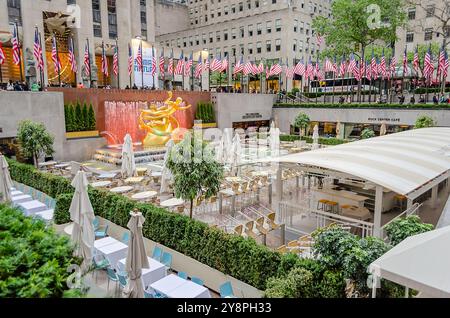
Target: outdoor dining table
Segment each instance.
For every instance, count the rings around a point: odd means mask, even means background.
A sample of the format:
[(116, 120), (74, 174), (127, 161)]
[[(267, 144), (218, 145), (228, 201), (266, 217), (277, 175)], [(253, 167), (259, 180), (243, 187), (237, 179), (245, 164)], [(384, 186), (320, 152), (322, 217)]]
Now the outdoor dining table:
[(110, 192), (118, 194), (121, 194), (129, 192), (133, 190), (134, 188), (131, 186), (120, 186), (122, 187), (118, 187), (110, 189)]
[(161, 177), (162, 176), (162, 172), (160, 171), (153, 171), (151, 175), (154, 177)]
[(229, 182), (243, 182), (244, 180), (240, 177), (226, 177), (225, 180)]
[(61, 169), (69, 167), (71, 165), (68, 163), (60, 163), (62, 164), (57, 164), (53, 166), (56, 168)]
[(228, 196), (232, 198), (231, 201), (231, 210), (233, 214), (235, 210), (236, 201), (236, 197), (234, 191), (230, 188), (226, 188), (228, 189), (223, 189), (219, 191), (219, 214), (222, 214), (223, 210), (223, 195)]
[(118, 242), (102, 246), (98, 248), (96, 248), (97, 253), (95, 254), (99, 255), (99, 254), (104, 256), (108, 261), (111, 266), (115, 269), (117, 268), (117, 265), (119, 261), (127, 256), (127, 251), (128, 247), (127, 245), (123, 243), (118, 241)]
[(142, 201), (140, 200), (144, 201), (154, 197), (158, 194), (156, 191), (144, 191), (146, 192), (142, 192), (134, 194), (131, 198), (135, 200)]
[(24, 212), (26, 216), (29, 216), (34, 214), (38, 212), (41, 212), (47, 210), (47, 206), (39, 201), (35, 200), (32, 201), (24, 202), (18, 204), (18, 207)]
[(144, 167), (138, 167), (137, 169), (136, 167), (136, 171), (138, 175), (139, 176), (144, 176), (146, 173), (148, 169)]
[(144, 179), (144, 177), (130, 177), (125, 180), (126, 183), (134, 184), (142, 182)]
[(115, 173), (103, 173), (99, 175), (98, 174), (97, 179), (113, 179), (115, 178), (117, 174)]
[(113, 244), (119, 242), (118, 240), (111, 237), (107, 237), (97, 240), (94, 241), (94, 246), (96, 249), (107, 245)]
[(89, 185), (93, 186), (91, 187), (98, 188), (107, 187), (111, 185), (113, 183), (110, 181), (97, 181), (99, 182), (95, 182)]
[(184, 200), (176, 198), (174, 198), (161, 202), (160, 206), (163, 207), (176, 207), (184, 204)]
[(177, 275), (171, 274), (160, 280), (150, 285), (150, 288), (157, 292), (166, 296), (169, 298), (212, 298), (208, 289), (193, 282), (179, 277)]
[(16, 190), (12, 190), (11, 192), (11, 196), (13, 197), (21, 195), (22, 195), (25, 194), (20, 191)]
[[(145, 289), (153, 283), (158, 281), (166, 277), (166, 269), (165, 265), (157, 261), (150, 257), (148, 257), (149, 268), (142, 268), (142, 282)], [(117, 267), (119, 271), (126, 271), (126, 258), (119, 260)]]
[(17, 204), (25, 202), (31, 201), (33, 200), (31, 196), (26, 194), (21, 194), (23, 195), (13, 196), (12, 198), (12, 202), (15, 204)]
[(47, 167), (56, 165), (58, 163), (55, 161), (50, 161), (46, 162), (42, 162), (37, 165), (41, 168), (42, 167)]

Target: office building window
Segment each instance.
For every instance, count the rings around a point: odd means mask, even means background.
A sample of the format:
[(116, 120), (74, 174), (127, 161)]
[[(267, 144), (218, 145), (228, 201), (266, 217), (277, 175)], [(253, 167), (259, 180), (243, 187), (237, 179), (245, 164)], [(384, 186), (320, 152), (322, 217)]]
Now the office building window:
[(224, 30), (224, 41), (227, 41), (228, 39), (228, 30)]
[(206, 35), (204, 32), (202, 35), (202, 43), (205, 44), (207, 43)]
[(261, 53), (262, 51), (262, 44), (261, 42), (257, 42), (256, 45), (256, 51), (257, 53)]
[(254, 54), (253, 53), (252, 43), (249, 43), (247, 46), (249, 56), (250, 55)]
[(240, 44), (239, 48), (240, 46), (240, 54), (243, 55), (244, 55), (244, 44)]
[(7, 2), (8, 14), (8, 18), (10, 23), (15, 23), (15, 21), (18, 25), (22, 25), (21, 12), (21, 0), (8, 0)]
[(251, 7), (251, 0), (247, 0), (247, 9), (249, 9), (250, 11)]
[(215, 10), (211, 10), (211, 18), (213, 19), (215, 14)]
[(218, 10), (217, 12), (217, 16), (220, 17), (221, 15), (221, 11)]
[(432, 40), (433, 34), (433, 29), (431, 28), (427, 28), (426, 30), (425, 28), (424, 39), (425, 41), (429, 41)]
[(412, 8), (408, 9), (408, 19), (410, 20), (414, 20), (416, 15), (416, 10), (415, 8)]
[(92, 4), (93, 22), (93, 26), (94, 36), (97, 37), (102, 37), (101, 16), (100, 0), (92, 0)]
[(293, 52), (295, 53), (297, 50), (297, 40), (294, 39), (293, 46)]
[(231, 8), (231, 13), (235, 14), (234, 13), (236, 12), (236, 8), (235, 5), (232, 5)]
[(224, 15), (228, 15), (229, 11), (229, 7), (228, 6), (224, 6)]
[(255, 3), (255, 8), (259, 8), (260, 4), (259, 5), (259, 0), (256, 0)]
[(297, 43), (299, 43), (299, 51), (300, 53), (303, 52), (303, 41), (301, 40)]
[(244, 27), (240, 27), (239, 31), (240, 35), (240, 38), (243, 38), (244, 36), (245, 30), (244, 32)]
[(433, 17), (435, 13), (435, 6), (433, 5), (427, 5), (426, 10), (426, 15), (427, 19), (429, 17)]
[(272, 41), (268, 40), (266, 42), (266, 52), (271, 52), (271, 42)]
[(275, 22), (275, 28), (276, 32), (280, 32), (281, 30), (281, 19), (276, 19)]
[(193, 46), (193, 38), (191, 35), (189, 38), (189, 46)]
[(213, 34), (211, 31), (209, 34), (209, 43), (213, 43)]
[(181, 46), (181, 42), (179, 38), (177, 40), (177, 47), (180, 48)]
[(277, 2), (277, 0), (272, 0), (272, 4), (276, 4)]
[(220, 33), (220, 31), (216, 31), (216, 42), (220, 42), (221, 38)]
[(275, 42), (275, 51), (280, 51), (281, 49), (281, 39), (276, 39)]
[(294, 21), (294, 25), (293, 28), (294, 32), (297, 32), (298, 30), (298, 20), (295, 19)]
[(231, 37), (232, 39), (236, 39), (236, 30), (237, 29), (233, 28), (231, 30)]
[(271, 33), (272, 28), (272, 24), (271, 21), (267, 21), (266, 24), (266, 31), (268, 34)]
[(261, 35), (262, 33), (262, 23), (257, 23), (256, 27), (257, 25), (257, 35)]
[(414, 33), (412, 32), (407, 32), (406, 35), (406, 42), (408, 43), (412, 43), (414, 40)]
[(253, 36), (253, 25), (248, 25), (248, 35), (249, 37)]
[(196, 35), (195, 38), (195, 42), (197, 46), (200, 44), (199, 37), (199, 35)]
[(147, 11), (146, 4), (147, 6), (146, 0), (140, 0), (140, 7), (141, 25), (141, 34), (143, 38), (147, 39), (147, 29), (148, 31), (147, 24)]
[(231, 48), (232, 56), (236, 56), (236, 47), (232, 46), (234, 47)]
[(76, 0), (67, 0), (67, 5), (71, 5), (76, 4)]
[(108, 0), (107, 4), (108, 10), (108, 19), (109, 31), (109, 35), (110, 39), (116, 39), (117, 37), (117, 17), (116, 4), (116, 0)]
[(300, 25), (300, 33), (304, 33), (304, 22), (301, 22)]
[(187, 47), (187, 39), (185, 38), (183, 38), (183, 47)]
[(241, 1), (239, 4), (239, 12), (242, 12), (243, 10), (243, 4)]

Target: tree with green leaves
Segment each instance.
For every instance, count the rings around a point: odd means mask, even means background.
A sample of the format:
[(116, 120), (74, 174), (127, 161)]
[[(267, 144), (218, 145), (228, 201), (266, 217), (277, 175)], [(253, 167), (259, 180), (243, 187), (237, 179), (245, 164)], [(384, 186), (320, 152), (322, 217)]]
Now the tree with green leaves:
[(96, 119), (94, 109), (92, 104), (89, 105), (88, 118), (88, 130), (92, 131), (95, 130), (96, 130)]
[(365, 128), (361, 133), (360, 138), (363, 139), (367, 139), (375, 137), (375, 133), (372, 129), (368, 128)]
[(395, 246), (408, 237), (414, 235), (420, 234), (429, 231), (433, 230), (434, 226), (431, 224), (423, 223), (419, 216), (415, 215), (410, 215), (410, 216), (399, 218), (395, 220), (386, 226), (385, 230), (388, 238), (391, 244)]
[[(315, 31), (325, 38), (327, 46), (337, 55), (348, 54), (354, 52), (358, 52), (360, 60), (364, 61), (366, 48), (370, 45), (375, 43), (382, 42), (388, 45), (392, 45), (397, 38), (396, 33), (397, 28), (403, 26), (406, 20), (406, 16), (403, 0), (337, 0), (332, 3), (331, 12), (332, 18), (320, 16), (314, 19), (313, 24)], [(360, 100), (361, 92), (361, 81), (358, 86), (358, 100)]]
[(414, 128), (417, 129), (421, 128), (434, 127), (436, 124), (435, 120), (432, 118), (428, 116), (424, 115), (420, 116), (416, 119), (416, 120)]
[(88, 111), (88, 107), (86, 102), (83, 103), (82, 114), (82, 131), (86, 131), (89, 130), (89, 124)]
[(83, 116), (81, 104), (78, 100), (74, 109), (74, 131), (82, 131), (83, 123)]
[(167, 166), (171, 172), (174, 178), (174, 188), (176, 197), (190, 202), (190, 219), (193, 215), (193, 200), (203, 195), (206, 200), (218, 194), (224, 175), (224, 171), (223, 166), (214, 159), (214, 155), (208, 146), (198, 137), (192, 138), (191, 133), (186, 133), (184, 139), (178, 144), (174, 146), (169, 156)]
[(304, 133), (309, 126), (310, 124), (310, 119), (308, 115), (304, 113), (299, 113), (296, 117), (293, 123), (293, 127), (298, 128), (300, 131), (300, 135), (301, 137), (305, 134)]
[(74, 108), (73, 104), (70, 103), (67, 108), (66, 119), (66, 130), (67, 132), (71, 132), (75, 131), (74, 120)]
[(43, 123), (39, 123), (33, 122), (29, 120), (25, 120), (19, 123), (18, 132), (17, 136), (20, 144), (25, 156), (29, 158), (33, 158), (34, 165), (37, 167), (39, 157), (44, 154), (48, 155), (52, 155), (54, 152), (53, 147), (54, 137), (50, 135)]

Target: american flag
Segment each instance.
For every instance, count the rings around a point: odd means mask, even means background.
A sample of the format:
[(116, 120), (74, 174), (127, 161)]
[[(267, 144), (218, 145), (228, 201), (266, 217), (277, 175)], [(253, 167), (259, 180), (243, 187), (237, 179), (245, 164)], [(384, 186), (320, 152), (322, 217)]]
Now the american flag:
[(323, 41), (323, 39), (321, 35), (319, 35), (321, 34), (317, 32), (316, 35), (317, 45), (320, 47)]
[(361, 70), (359, 66), (359, 62), (357, 61), (355, 61), (353, 72), (353, 74), (355, 78), (358, 82), (361, 81), (362, 76), (361, 74)]
[(168, 73), (173, 74), (174, 72), (174, 64), (173, 53), (173, 49), (172, 49), (170, 57), (168, 63)]
[(12, 48), (13, 58), (13, 62), (15, 65), (19, 65), (21, 63), (20, 52), (20, 48), (18, 35), (17, 28), (17, 24), (14, 24), (14, 26), (12, 38), (12, 43), (13, 47)]
[(119, 71), (119, 61), (118, 52), (118, 48), (117, 44), (114, 48), (113, 63), (113, 72), (115, 76), (117, 76)]
[(165, 64), (164, 49), (162, 49), (161, 54), (159, 60), (159, 71), (162, 77), (163, 75), (164, 77), (165, 71)]
[(440, 75), (442, 75), (444, 67), (445, 67), (445, 50), (443, 46), (440, 51), (439, 58), (438, 57), (438, 62), (437, 77), (439, 78)]
[(260, 62), (257, 68), (257, 74), (262, 74), (264, 71), (264, 66), (262, 62)]
[(143, 70), (143, 60), (142, 45), (142, 41), (141, 41), (139, 46), (136, 58), (136, 62), (138, 67), (138, 72), (142, 72)]
[(373, 79), (372, 78), (373, 73), (372, 72), (372, 67), (370, 63), (366, 62), (361, 64), (363, 69), (361, 73), (363, 77), (365, 77), (369, 80)]
[(318, 59), (317, 59), (314, 72), (316, 77), (317, 77), (317, 80), (321, 81), (325, 79), (325, 77), (322, 70), (320, 68), (320, 64)]
[(74, 49), (73, 38), (69, 38), (69, 59), (70, 67), (72, 72), (77, 73), (77, 64), (74, 52)]
[(379, 66), (379, 73), (380, 73), (383, 80), (388, 76), (388, 74), (386, 66), (386, 61), (384, 53), (384, 49), (383, 51)]
[(324, 67), (324, 71), (327, 72), (334, 72), (335, 70), (333, 64), (330, 59), (326, 58), (325, 60)]
[(294, 68), (294, 73), (301, 76), (304, 76), (305, 72), (305, 67), (303, 57), (302, 60), (299, 61)]
[(418, 48), (416, 45), (416, 47), (413, 59), (413, 68), (414, 68), (416, 72), (420, 69), (420, 64), (419, 57)]
[(266, 66), (265, 73), (265, 77), (267, 80), (270, 76), (270, 70), (268, 66)]
[(200, 78), (202, 74), (203, 68), (202, 57), (200, 52), (199, 57), (194, 73), (194, 77), (196, 78)]
[(188, 61), (185, 62), (184, 72), (184, 76), (189, 77), (191, 76), (191, 72), (193, 63), (193, 57), (192, 52), (188, 60)]
[(222, 60), (222, 65), (221, 72), (226, 72), (227, 74), (228, 70), (229, 63), (228, 59), (228, 56), (224, 56), (226, 57)]
[(371, 75), (373, 79), (379, 78), (378, 77), (378, 66), (376, 58), (375, 58), (373, 50), (372, 51), (371, 68)]
[(108, 63), (107, 57), (105, 51), (104, 44), (102, 41), (102, 50), (101, 67), (102, 73), (107, 77), (109, 76)]
[(305, 75), (305, 77), (310, 79), (311, 80), (315, 79), (314, 78), (314, 68), (310, 57), (308, 63), (308, 64), (306, 68)]
[(203, 71), (205, 72), (209, 72), (210, 68), (210, 60), (209, 56), (208, 56), (203, 66)]
[(405, 47), (403, 58), (403, 76), (405, 76), (409, 71), (408, 62), (407, 51)]
[(241, 72), (242, 72), (242, 71), (244, 67), (243, 61), (243, 57), (241, 55), (241, 59), (238, 61), (237, 62), (234, 66), (233, 71), (233, 75), (235, 75)]
[(252, 74), (254, 75), (258, 75), (260, 70), (258, 66), (256, 64), (256, 60), (253, 64), (252, 62)]
[(282, 74), (282, 68), (279, 63), (277, 63), (273, 64), (270, 68), (269, 73), (270, 75), (268, 76), (275, 76), (280, 74), (281, 72)]
[(43, 70), (44, 65), (43, 60), (41, 43), (40, 42), (38, 29), (36, 26), (35, 30), (34, 47), (33, 53), (35, 58), (36, 58), (37, 63), (37, 66), (38, 70)]
[(286, 67), (285, 74), (286, 74), (286, 78), (289, 79), (293, 79), (294, 77), (294, 67)]
[(217, 72), (215, 71), (221, 72), (222, 70), (222, 61), (219, 54), (219, 56), (216, 56), (212, 61), (210, 65), (210, 70), (213, 72)]
[(130, 77), (133, 71), (133, 55), (132, 48), (130, 44), (128, 44), (128, 73)]
[(1, 41), (0, 43), (0, 65), (4, 64), (4, 62), (6, 59), (4, 51), (2, 45)]
[(85, 73), (86, 76), (90, 76), (91, 72), (90, 63), (89, 46), (87, 42), (86, 44), (85, 49), (84, 59)]
[(356, 61), (354, 57), (353, 52), (350, 56), (350, 59), (348, 64), (347, 73), (355, 75), (354, 72), (354, 71), (356, 68)]
[(448, 73), (448, 68), (449, 70), (450, 63), (447, 52), (445, 50), (445, 60), (443, 70), (443, 80), (445, 81), (447, 77)]
[(248, 61), (244, 64), (243, 69), (243, 75), (247, 76), (248, 74), (252, 73), (253, 69), (253, 65), (251, 61)]
[(431, 49), (431, 44), (426, 54), (425, 53), (424, 62), (424, 71), (423, 69), (424, 76), (426, 79), (430, 81), (433, 75), (434, 71), (434, 65), (432, 60)]
[(340, 77), (344, 77), (346, 72), (347, 67), (345, 57), (343, 56), (341, 60), (340, 66), (339, 67), (338, 76)]
[(52, 60), (54, 64), (55, 70), (56, 73), (60, 73), (61, 69), (61, 64), (59, 59), (57, 47), (56, 38), (57, 37), (53, 36), (52, 41), (52, 50), (51, 54)]
[(395, 76), (396, 68), (397, 61), (395, 56), (394, 55), (391, 59), (391, 61), (389, 67), (389, 72), (391, 77), (394, 77)]
[(156, 57), (154, 48), (152, 46), (152, 51), (151, 68), (152, 68), (151, 75), (153, 77), (155, 76), (157, 68), (157, 59)]
[(174, 74), (177, 75), (182, 75), (184, 70), (184, 55), (182, 51), (181, 54), (176, 66)]

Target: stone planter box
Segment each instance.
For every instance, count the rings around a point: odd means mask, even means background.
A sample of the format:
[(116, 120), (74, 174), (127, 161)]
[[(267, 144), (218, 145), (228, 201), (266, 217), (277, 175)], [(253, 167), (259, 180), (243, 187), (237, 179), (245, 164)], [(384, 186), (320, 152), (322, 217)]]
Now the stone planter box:
[(88, 131), (72, 132), (68, 132), (66, 133), (66, 137), (67, 139), (71, 139), (90, 138), (94, 138), (99, 136), (99, 131), (95, 130), (96, 131)]
[(204, 123), (200, 124), (196, 124), (196, 126), (201, 128), (204, 129), (213, 128), (217, 128), (217, 123)]

